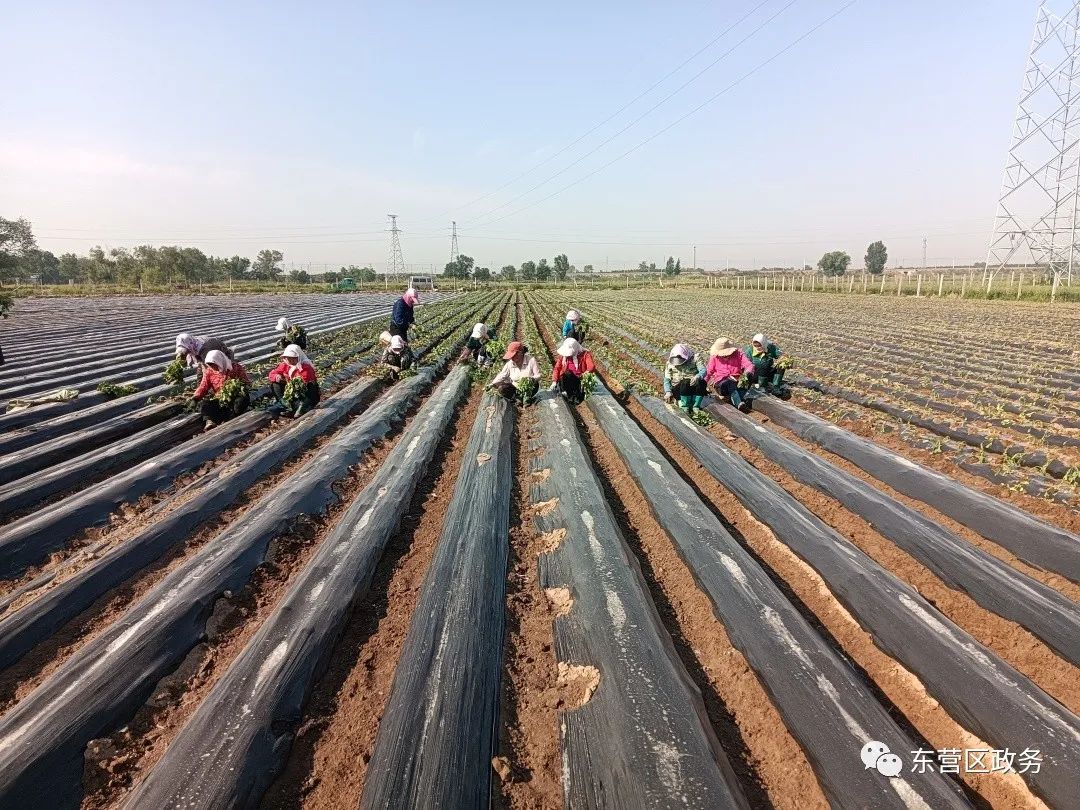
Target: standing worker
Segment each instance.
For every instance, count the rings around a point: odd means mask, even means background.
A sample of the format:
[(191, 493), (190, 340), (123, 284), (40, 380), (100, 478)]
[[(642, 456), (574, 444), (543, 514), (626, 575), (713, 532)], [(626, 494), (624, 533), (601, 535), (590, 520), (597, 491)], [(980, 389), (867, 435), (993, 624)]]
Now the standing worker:
[(571, 404), (577, 404), (583, 401), (584, 397), (581, 380), (584, 373), (595, 372), (595, 365), (590, 352), (585, 349), (575, 338), (566, 338), (557, 350), (558, 357), (553, 370), (551, 391), (559, 390)]
[(690, 414), (700, 407), (707, 392), (705, 379), (707, 373), (705, 363), (697, 357), (697, 353), (687, 344), (676, 343), (670, 351), (664, 373), (663, 384), (665, 400), (670, 403), (677, 397), (681, 408)]
[(281, 354), (282, 362), (269, 373), (270, 386), (278, 404), (293, 416), (297, 417), (314, 408), (320, 400), (320, 391), (315, 369), (309, 358), (299, 346), (294, 344), (286, 347)]
[(388, 333), (392, 336), (396, 335), (402, 337), (407, 343), (409, 339), (408, 334), (409, 327), (415, 324), (414, 308), (419, 302), (416, 290), (410, 287), (393, 305)]
[(562, 330), (563, 339), (572, 338), (580, 343), (584, 343), (588, 329), (587, 325), (579, 311), (575, 309), (571, 309), (566, 315)]
[[(251, 379), (241, 363), (230, 360), (224, 352), (217, 350), (210, 350), (205, 357), (203, 375), (201, 381), (192, 394), (192, 399), (200, 403), (200, 414), (204, 419), (207, 430), (247, 410), (249, 403), (249, 390)], [(232, 380), (240, 381), (240, 386), (228, 385)]]
[(528, 353), (527, 347), (521, 341), (511, 341), (503, 357), (506, 363), (487, 387), (495, 390), (508, 400), (519, 400), (524, 406), (534, 402), (541, 376), (539, 367), (534, 357)]
[(727, 337), (719, 337), (711, 347), (706, 379), (721, 399), (727, 399), (734, 406), (744, 413), (750, 410), (749, 404), (744, 399), (750, 386), (755, 380), (754, 365), (744, 353)]
[(757, 384), (770, 393), (786, 399), (788, 394), (782, 383), (786, 369), (792, 364), (790, 358), (786, 357), (776, 344), (768, 340), (762, 332), (753, 336), (752, 343), (747, 349), (746, 353), (754, 367)]
[(301, 325), (294, 325), (285, 317), (280, 317), (277, 323), (276, 331), (285, 333), (278, 341), (277, 345), (280, 350), (284, 350), (288, 345), (296, 345), (306, 352), (308, 347), (306, 330)]
[(210, 352), (215, 351), (221, 351), (231, 362), (235, 359), (233, 351), (220, 338), (195, 336), (188, 333), (180, 333), (176, 338), (176, 356), (184, 359), (187, 366), (192, 367), (203, 367)]

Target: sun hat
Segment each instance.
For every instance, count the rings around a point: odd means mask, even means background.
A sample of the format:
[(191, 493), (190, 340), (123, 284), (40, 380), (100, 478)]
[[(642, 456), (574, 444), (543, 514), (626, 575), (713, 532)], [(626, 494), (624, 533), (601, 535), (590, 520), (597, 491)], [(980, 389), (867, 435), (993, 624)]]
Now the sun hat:
[(520, 341), (512, 341), (507, 347), (503, 357), (504, 360), (512, 360), (519, 351), (523, 351), (525, 348), (524, 344)]
[(276, 331), (286, 331), (290, 327), (290, 323), (286, 317), (280, 317), (277, 323)]
[(484, 337), (487, 331), (486, 325), (483, 323), (478, 323), (474, 325), (471, 333), (471, 337), (475, 339), (479, 339)]
[(580, 320), (581, 316), (580, 312), (575, 309), (571, 309), (573, 310), (568, 311), (566, 316), (566, 320), (576, 322)]
[(688, 345), (681, 343), (676, 343), (669, 352), (669, 359), (675, 358), (677, 357), (683, 360), (689, 360), (694, 356), (694, 352)]
[(566, 338), (558, 348), (557, 353), (561, 356), (568, 358), (580, 354), (582, 350), (581, 344), (576, 340), (572, 338)]
[(725, 336), (717, 338), (710, 349), (710, 355), (724, 357), (734, 354), (738, 349), (733, 343), (731, 339)]
[(395, 353), (399, 353), (403, 351), (405, 347), (405, 340), (400, 336), (395, 335), (391, 339), (389, 346), (390, 350)]

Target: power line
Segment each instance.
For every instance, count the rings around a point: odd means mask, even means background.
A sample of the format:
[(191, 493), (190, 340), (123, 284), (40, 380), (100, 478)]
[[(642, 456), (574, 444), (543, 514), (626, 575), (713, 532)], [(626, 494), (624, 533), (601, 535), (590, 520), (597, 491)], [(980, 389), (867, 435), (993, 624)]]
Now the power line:
[[(763, 0), (673, 69), (606, 118), (551, 155), (515, 177), (494, 189), (460, 206), (457, 210), (464, 210), (510, 186), (547, 164), (566, 152), (650, 93), (715, 44), (772, 0)], [(424, 222), (432, 220), (420, 220)]]
[(799, 0), (789, 0), (789, 2), (751, 31), (744, 37), (682, 84), (613, 134), (579, 157), (555, 173), (526, 191), (495, 207), (477, 216), (478, 219), (482, 219), (502, 209), (527, 196), (593, 155), (602, 148), (627, 131), (691, 84), (778, 18), (784, 12)]
[(481, 223), (476, 227), (485, 227), (521, 213), (554, 197), (590, 178), (641, 148), (695, 114), (761, 70), (834, 19), (859, 0), (850, 0), (845, 5), (798, 37), (782, 49), (758, 64), (726, 87), (663, 128), (613, 159), (575, 181), (536, 201), (496, 219)]

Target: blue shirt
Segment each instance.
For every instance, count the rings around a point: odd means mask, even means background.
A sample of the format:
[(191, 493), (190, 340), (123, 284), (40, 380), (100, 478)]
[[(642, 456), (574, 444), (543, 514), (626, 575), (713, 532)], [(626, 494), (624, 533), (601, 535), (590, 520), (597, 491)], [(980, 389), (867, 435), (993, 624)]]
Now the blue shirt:
[(413, 307), (407, 304), (403, 298), (399, 298), (395, 303), (392, 310), (391, 323), (400, 326), (406, 327), (414, 323)]

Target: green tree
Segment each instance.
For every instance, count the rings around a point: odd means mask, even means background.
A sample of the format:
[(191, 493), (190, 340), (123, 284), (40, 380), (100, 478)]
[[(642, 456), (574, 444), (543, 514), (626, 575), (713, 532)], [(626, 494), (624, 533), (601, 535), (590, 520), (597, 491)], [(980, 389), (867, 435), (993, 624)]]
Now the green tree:
[(36, 277), (37, 281), (43, 284), (56, 284), (60, 282), (59, 259), (49, 251), (44, 251), (38, 248), (34, 248), (21, 257), (18, 264), (19, 276)]
[(536, 266), (536, 279), (542, 282), (547, 281), (550, 277), (551, 273), (551, 269), (546, 258), (541, 258)]
[(65, 253), (60, 256), (59, 261), (59, 270), (62, 283), (71, 280), (78, 280), (79, 276), (79, 263), (78, 256), (73, 253)]
[(517, 271), (514, 265), (506, 265), (501, 270), (500, 274), (502, 278), (509, 281), (515, 281)]
[(681, 259), (677, 259), (674, 266), (673, 273), (675, 275), (679, 275), (681, 272)]
[(232, 257), (224, 260), (225, 278), (232, 280), (242, 280), (247, 274), (251, 266), (251, 259), (235, 255)]
[(843, 251), (833, 251), (824, 254), (822, 258), (818, 261), (818, 266), (825, 276), (843, 276), (847, 270), (851, 260), (850, 255)]
[(594, 266), (591, 264), (587, 264), (582, 267), (582, 272), (586, 274), (590, 274), (594, 272)]
[(560, 254), (553, 258), (553, 271), (556, 279), (560, 282), (565, 281), (570, 271), (570, 264), (566, 254)]
[(473, 279), (482, 282), (488, 282), (491, 278), (491, 273), (490, 268), (484, 267), (477, 267), (473, 273)]
[(867, 272), (874, 275), (882, 275), (884, 271), (888, 256), (886, 247), (883, 242), (879, 240), (869, 245), (864, 260)]
[(0, 217), (0, 281), (11, 280), (17, 271), (20, 260), (37, 247), (30, 222), (23, 218), (11, 221)]
[(472, 271), (474, 264), (474, 259), (460, 253), (455, 260), (446, 264), (444, 273), (448, 278), (467, 279)]
[(282, 271), (280, 265), (284, 255), (281, 251), (272, 249), (264, 249), (259, 252), (252, 266), (253, 275), (260, 280), (276, 280), (280, 275)]
[(525, 281), (532, 281), (536, 279), (537, 267), (536, 263), (532, 261), (527, 261), (522, 263), (520, 270), (522, 279)]
[(290, 279), (296, 283), (307, 284), (311, 282), (311, 275), (305, 270), (301, 269), (301, 270), (290, 272)]

